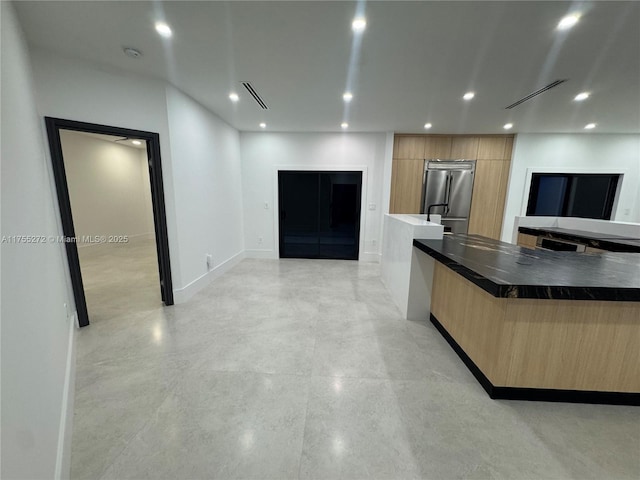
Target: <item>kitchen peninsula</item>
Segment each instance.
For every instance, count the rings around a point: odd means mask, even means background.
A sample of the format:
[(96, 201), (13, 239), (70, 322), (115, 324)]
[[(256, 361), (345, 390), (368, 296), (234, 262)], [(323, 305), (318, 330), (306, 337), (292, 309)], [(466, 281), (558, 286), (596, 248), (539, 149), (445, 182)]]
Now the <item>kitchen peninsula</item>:
[(640, 256), (632, 253), (576, 253), (532, 250), (474, 235), (445, 235), (442, 240), (413, 240), (414, 247), (435, 262), (430, 300), (431, 320), (467, 365), (492, 398), (627, 404), (640, 405)]
[(381, 260), (381, 274), (383, 282), (387, 287), (395, 303), (401, 311), (404, 318), (412, 320), (418, 320), (426, 318), (429, 314), (429, 293), (432, 289), (433, 265), (429, 258), (412, 249), (413, 240), (417, 238), (426, 239), (442, 239), (444, 228), (440, 223), (440, 215), (424, 215), (386, 214), (384, 220), (384, 231), (383, 252)]

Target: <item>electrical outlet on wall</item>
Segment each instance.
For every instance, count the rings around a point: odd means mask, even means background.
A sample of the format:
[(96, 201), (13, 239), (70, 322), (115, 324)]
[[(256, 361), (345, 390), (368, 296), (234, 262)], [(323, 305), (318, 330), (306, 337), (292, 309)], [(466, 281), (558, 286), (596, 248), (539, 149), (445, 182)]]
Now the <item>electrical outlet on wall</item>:
[(258, 238), (258, 244), (261, 245), (263, 244), (263, 238), (264, 237), (260, 236)]
[(212, 270), (213, 268), (213, 258), (211, 254), (206, 254), (206, 260), (207, 270)]

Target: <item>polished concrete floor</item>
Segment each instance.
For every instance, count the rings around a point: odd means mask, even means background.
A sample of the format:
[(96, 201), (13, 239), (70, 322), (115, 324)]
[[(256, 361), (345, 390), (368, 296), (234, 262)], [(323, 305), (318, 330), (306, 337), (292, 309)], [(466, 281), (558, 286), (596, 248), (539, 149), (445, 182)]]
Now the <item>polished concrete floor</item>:
[[(638, 479), (640, 475), (640, 410), (631, 407), (491, 400), (431, 324), (403, 321), (379, 278), (379, 265), (345, 261), (307, 260), (244, 260), (183, 306), (163, 307), (149, 295), (155, 282), (155, 264), (142, 256), (139, 260), (129, 259), (127, 268), (139, 275), (140, 300), (134, 300), (136, 289), (113, 287), (98, 295), (100, 316), (77, 336), (77, 371), (71, 477), (87, 479), (163, 478), (178, 479), (232, 478), (279, 479), (393, 479), (416, 478), (445, 479)], [(111, 260), (103, 256), (104, 281), (113, 274), (116, 285), (122, 281)], [(119, 296), (126, 292), (125, 305)]]

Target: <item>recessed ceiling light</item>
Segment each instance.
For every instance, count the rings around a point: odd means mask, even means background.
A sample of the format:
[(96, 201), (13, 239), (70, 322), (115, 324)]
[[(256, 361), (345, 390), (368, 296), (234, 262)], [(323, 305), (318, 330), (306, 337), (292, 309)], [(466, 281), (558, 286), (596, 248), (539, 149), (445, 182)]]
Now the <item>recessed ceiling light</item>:
[(343, 99), (345, 102), (349, 102), (352, 100), (353, 96), (351, 92), (345, 92), (343, 95)]
[(343, 129), (347, 129), (349, 126), (349, 124), (345, 122), (344, 121), (341, 125), (342, 130)]
[(266, 128), (266, 123), (263, 122), (259, 124), (260, 128), (264, 128), (262, 129)]
[(141, 141), (137, 140), (132, 140), (132, 144), (137, 145), (141, 145), (142, 143)]
[(513, 123), (507, 123), (502, 127), (506, 130), (508, 130), (512, 128), (513, 127)]
[(468, 92), (464, 94), (463, 97), (464, 100), (470, 100), (474, 98), (475, 94), (474, 92)]
[(585, 129), (594, 129), (596, 127), (596, 123), (590, 123), (584, 126)]
[(430, 123), (426, 123), (424, 126), (425, 129), (430, 129), (432, 128), (432, 124)]
[(557, 26), (558, 30), (566, 30), (574, 26), (578, 21), (581, 15), (577, 14), (572, 14), (566, 16), (561, 19)]
[(582, 92), (578, 94), (577, 94), (574, 99), (576, 101), (582, 101), (588, 98), (589, 98), (590, 94), (587, 92)]
[(235, 102), (239, 101), (239, 97), (237, 93), (233, 92), (229, 94), (229, 99), (234, 102)]
[(155, 24), (155, 28), (158, 33), (162, 36), (166, 38), (170, 38), (172, 35), (172, 31), (171, 29), (166, 23), (162, 22), (156, 22)]
[(366, 19), (363, 17), (358, 17), (353, 20), (352, 25), (352, 30), (355, 32), (361, 32), (365, 30), (366, 26)]

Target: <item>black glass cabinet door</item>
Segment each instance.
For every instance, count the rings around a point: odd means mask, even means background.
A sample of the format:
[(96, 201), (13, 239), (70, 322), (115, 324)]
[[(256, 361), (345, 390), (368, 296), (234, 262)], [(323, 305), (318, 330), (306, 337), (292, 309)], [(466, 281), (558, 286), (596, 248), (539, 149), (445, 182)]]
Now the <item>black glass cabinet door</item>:
[(362, 172), (331, 172), (279, 171), (280, 246), (280, 257), (285, 258), (301, 258), (358, 259), (359, 249), (360, 206), (362, 177)]

